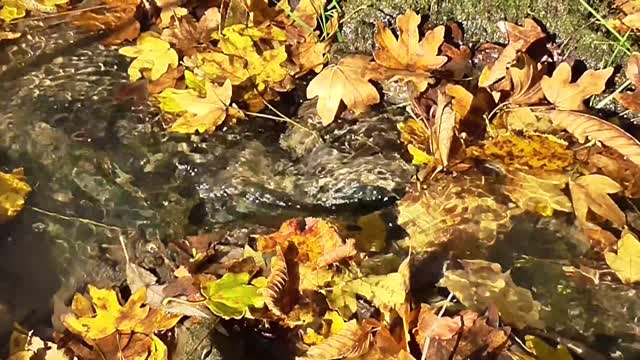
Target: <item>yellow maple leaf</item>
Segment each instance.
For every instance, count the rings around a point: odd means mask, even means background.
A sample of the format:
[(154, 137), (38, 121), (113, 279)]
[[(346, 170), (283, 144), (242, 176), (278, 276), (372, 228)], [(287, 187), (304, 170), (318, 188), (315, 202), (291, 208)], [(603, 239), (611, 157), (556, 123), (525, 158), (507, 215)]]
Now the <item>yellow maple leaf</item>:
[(188, 89), (189, 90), (166, 89), (158, 96), (162, 110), (169, 113), (183, 114), (172, 126), (169, 130), (173, 132), (189, 134), (197, 131), (201, 133), (214, 131), (216, 127), (224, 121), (228, 113), (232, 90), (231, 82), (228, 79), (222, 86), (218, 86), (211, 83), (205, 83), (206, 97), (199, 96), (198, 92)]
[(381, 21), (377, 25), (377, 31), (375, 37), (375, 41), (379, 48), (374, 53), (374, 59), (380, 64), (390, 68), (417, 71), (430, 71), (438, 68), (446, 63), (447, 57), (437, 55), (439, 47), (443, 42), (445, 30), (444, 26), (440, 26), (428, 32), (420, 42), (419, 37), (418, 26), (420, 22), (420, 17), (410, 9), (405, 14), (398, 17), (397, 22), (399, 36), (397, 40), (392, 32)]
[(364, 78), (364, 72), (369, 62), (370, 56), (356, 55), (344, 58), (335, 65), (327, 67), (310, 82), (307, 88), (307, 98), (312, 98), (318, 96), (317, 111), (324, 125), (330, 124), (334, 119), (340, 105), (341, 101), (345, 103), (348, 109), (352, 110), (357, 113), (365, 111), (369, 105), (378, 103), (380, 99), (378, 92), (375, 87)]
[(157, 80), (168, 70), (169, 66), (174, 68), (178, 66), (179, 57), (176, 51), (172, 49), (169, 43), (157, 37), (157, 33), (147, 32), (140, 35), (137, 40), (136, 46), (129, 46), (119, 49), (119, 53), (128, 57), (136, 58), (130, 65), (128, 72), (131, 81), (135, 81), (139, 79), (143, 76), (142, 70), (150, 70), (150, 80)]
[(232, 85), (239, 85), (246, 81), (251, 76), (248, 71), (246, 62), (240, 56), (232, 56), (216, 52), (211, 52), (209, 53), (201, 53), (197, 54), (197, 61), (201, 64), (196, 67), (208, 78), (214, 82), (223, 79), (228, 79)]
[(22, 169), (15, 169), (12, 173), (8, 174), (0, 172), (0, 224), (4, 223), (8, 221), (21, 211), (24, 206), (26, 197), (32, 190), (27, 182)]
[(618, 243), (618, 249), (617, 254), (610, 252), (605, 253), (605, 259), (607, 263), (616, 273), (623, 283), (628, 284), (640, 281), (640, 242), (634, 234), (628, 231), (625, 231)]
[(0, 17), (7, 23), (12, 21), (12, 20), (26, 16), (26, 10), (44, 13), (54, 13), (58, 11), (56, 5), (66, 4), (70, 0), (2, 0), (2, 9), (0, 9)]

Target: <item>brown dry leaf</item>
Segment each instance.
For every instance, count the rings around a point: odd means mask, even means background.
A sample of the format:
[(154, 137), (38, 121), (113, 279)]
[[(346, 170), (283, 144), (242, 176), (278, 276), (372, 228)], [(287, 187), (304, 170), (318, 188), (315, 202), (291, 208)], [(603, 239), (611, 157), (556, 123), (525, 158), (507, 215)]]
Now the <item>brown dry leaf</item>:
[(572, 72), (571, 67), (568, 63), (562, 63), (556, 69), (551, 78), (545, 75), (541, 81), (542, 89), (546, 98), (560, 110), (585, 110), (584, 100), (594, 95), (600, 94), (605, 88), (605, 84), (613, 72), (613, 68), (608, 68), (596, 71), (592, 70), (587, 70), (575, 83), (571, 83)]
[(343, 242), (335, 226), (323, 220), (314, 218), (307, 218), (303, 221), (294, 218), (283, 223), (277, 232), (269, 235), (262, 235), (257, 237), (257, 250), (264, 252), (268, 252), (275, 251), (277, 245), (285, 247), (290, 243), (296, 245), (298, 252), (297, 261), (301, 264), (310, 264), (317, 268), (320, 264), (326, 262), (326, 258), (322, 258), (327, 254), (330, 254), (343, 247)]
[(458, 270), (447, 270), (437, 286), (446, 287), (459, 299), (462, 304), (475, 311), (483, 311), (492, 306), (496, 306), (501, 318), (506, 323), (520, 329), (526, 326), (540, 328), (544, 325), (540, 319), (541, 304), (534, 300), (530, 291), (516, 285), (511, 278), (509, 272), (503, 273), (500, 265), (482, 260), (461, 260), (464, 269)]
[(189, 56), (206, 49), (213, 33), (218, 30), (221, 20), (220, 11), (216, 8), (209, 8), (197, 23), (194, 18), (189, 15), (179, 17), (175, 25), (162, 31), (161, 38), (166, 41), (175, 45), (176, 49), (180, 50), (184, 56)]
[(371, 349), (365, 354), (357, 358), (359, 360), (416, 360), (410, 353), (408, 347), (398, 342), (389, 329), (383, 325), (376, 333)]
[(366, 80), (372, 80), (380, 82), (383, 81), (387, 81), (396, 82), (413, 85), (417, 94), (423, 91), (436, 80), (428, 73), (411, 71), (409, 70), (394, 69), (386, 67), (374, 62), (369, 64), (364, 75)]
[(335, 65), (327, 67), (310, 82), (307, 88), (307, 98), (312, 98), (318, 96), (317, 111), (324, 125), (330, 124), (334, 119), (340, 105), (341, 101), (345, 103), (348, 109), (358, 113), (364, 112), (371, 105), (378, 103), (380, 99), (378, 92), (375, 87), (364, 78), (364, 73), (369, 63), (370, 56), (355, 55), (344, 58)]
[(584, 160), (583, 165), (589, 173), (600, 173), (612, 179), (622, 186), (625, 196), (632, 198), (640, 198), (640, 167), (626, 158), (617, 151), (610, 148), (597, 147), (597, 148), (582, 149), (576, 153), (576, 158)]
[(625, 71), (627, 78), (631, 81), (635, 88), (634, 92), (629, 92), (616, 95), (616, 99), (626, 108), (636, 113), (640, 113), (640, 53), (635, 52), (630, 55)]
[(130, 41), (136, 39), (140, 34), (140, 22), (133, 20), (121, 26), (101, 42), (105, 45), (108, 46), (118, 45), (126, 41)]
[(323, 42), (318, 42), (317, 36), (309, 36), (305, 41), (291, 48), (291, 59), (297, 64), (299, 68), (295, 73), (295, 77), (299, 77), (305, 74), (309, 71), (312, 70), (317, 73), (321, 71), (324, 65), (326, 58), (326, 54), (331, 44), (327, 41)]
[(584, 143), (588, 139), (596, 141), (616, 150), (635, 164), (640, 165), (640, 142), (629, 134), (615, 125), (604, 120), (591, 115), (570, 111), (564, 111), (556, 110), (546, 112), (553, 123), (560, 127), (565, 129), (578, 139), (579, 143)]
[(464, 326), (468, 326), (474, 322), (478, 315), (474, 313), (466, 313), (468, 314), (475, 315), (467, 319), (457, 316), (452, 318), (446, 316), (440, 317), (434, 314), (434, 309), (425, 304), (421, 304), (420, 311), (418, 317), (418, 323), (416, 327), (413, 331), (419, 344), (424, 344), (425, 337), (429, 337), (433, 339), (451, 339), (461, 331), (462, 331)]
[(525, 53), (522, 57), (523, 61), (522, 68), (515, 66), (510, 67), (508, 70), (512, 85), (512, 91), (510, 97), (506, 100), (510, 103), (516, 105), (530, 105), (538, 103), (545, 98), (542, 90), (541, 81), (546, 72), (546, 66), (537, 63), (527, 55)]
[(426, 188), (417, 193), (413, 192), (407, 194), (399, 203), (398, 223), (408, 232), (410, 238), (400, 242), (401, 247), (410, 248), (415, 252), (431, 251), (445, 247), (454, 253), (461, 254), (477, 251), (493, 243), (496, 239), (499, 233), (509, 229), (511, 225), (509, 212), (506, 206), (497, 203), (493, 197), (488, 194), (480, 180), (468, 179), (461, 176), (456, 178), (442, 176), (431, 180)]
[(284, 252), (281, 246), (276, 246), (276, 254), (271, 260), (271, 271), (267, 280), (267, 286), (263, 289), (264, 298), (264, 302), (273, 313), (281, 317), (285, 317), (292, 309), (297, 302), (299, 294), (298, 290), (299, 276), (297, 273), (297, 266), (293, 263), (292, 248), (288, 246)]
[(368, 351), (373, 339), (372, 331), (376, 328), (374, 325), (366, 321), (361, 324), (355, 320), (351, 320), (345, 324), (341, 331), (336, 334), (329, 337), (323, 343), (310, 347), (304, 356), (299, 358), (301, 360), (321, 360), (344, 359), (353, 358), (364, 354)]
[(527, 48), (536, 41), (545, 37), (546, 35), (533, 19), (526, 18), (523, 22), (523, 26), (519, 26), (515, 24), (505, 21), (498, 22), (497, 26), (507, 37), (509, 43), (520, 41), (522, 41), (522, 50)]
[(450, 59), (441, 69), (442, 71), (450, 73), (452, 78), (457, 79), (462, 79), (472, 71), (471, 56), (471, 51), (468, 47), (462, 46), (456, 48), (453, 46), (446, 43), (442, 43), (441, 48), (442, 54)]
[(346, 243), (341, 245), (329, 252), (321, 256), (316, 263), (316, 267), (324, 267), (338, 262), (345, 259), (355, 256), (357, 253), (355, 246), (356, 240), (351, 238), (346, 240)]
[(136, 10), (140, 0), (102, 0), (101, 4), (106, 6), (106, 8), (96, 7), (96, 10), (78, 12), (70, 14), (70, 23), (74, 26), (90, 31), (113, 30), (125, 26), (130, 26), (129, 23), (133, 21)]
[(433, 126), (433, 136), (430, 137), (432, 143), (431, 146), (435, 157), (439, 159), (442, 167), (446, 167), (448, 163), (450, 151), (456, 128), (456, 112), (453, 111), (451, 102), (449, 100), (441, 91), (438, 95), (436, 112), (434, 125)]
[(587, 217), (589, 209), (600, 216), (610, 221), (615, 226), (619, 228), (624, 227), (626, 220), (625, 215), (611, 198), (607, 194), (613, 194), (621, 191), (622, 187), (611, 179), (603, 175), (595, 174), (591, 174), (582, 176), (569, 183), (575, 212), (578, 221), (582, 224), (589, 222)]
[(182, 77), (184, 73), (184, 68), (181, 66), (174, 68), (169, 67), (169, 70), (162, 75), (156, 80), (148, 83), (148, 94), (159, 94), (164, 90), (168, 88), (174, 88), (176, 84), (178, 78)]
[(374, 52), (374, 58), (376, 62), (388, 68), (421, 72), (428, 72), (439, 68), (447, 62), (447, 56), (438, 56), (438, 50), (444, 39), (445, 30), (444, 26), (440, 26), (426, 33), (421, 42), (419, 38), (418, 26), (420, 22), (420, 18), (416, 13), (411, 10), (407, 10), (405, 14), (398, 17), (397, 22), (399, 36), (397, 40), (390, 29), (380, 22), (377, 25), (377, 29), (375, 37), (375, 41), (378, 47)]
[(512, 171), (507, 174), (508, 178), (507, 183), (504, 188), (504, 192), (522, 209), (534, 212), (543, 216), (552, 216), (555, 210), (566, 212), (572, 212), (573, 208), (569, 199), (562, 191), (570, 179), (565, 173), (541, 172)]
[(523, 47), (524, 41), (521, 40), (510, 43), (504, 48), (495, 62), (484, 67), (478, 81), (478, 86), (483, 87), (487, 87), (495, 83), (504, 78), (507, 74), (507, 70), (517, 59), (519, 54)]

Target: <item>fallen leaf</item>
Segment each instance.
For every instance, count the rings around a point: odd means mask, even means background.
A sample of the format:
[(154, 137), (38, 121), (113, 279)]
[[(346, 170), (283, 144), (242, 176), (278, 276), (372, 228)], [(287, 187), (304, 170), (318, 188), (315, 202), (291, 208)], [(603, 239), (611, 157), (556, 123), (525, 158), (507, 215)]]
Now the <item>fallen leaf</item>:
[(588, 139), (596, 141), (616, 150), (637, 165), (640, 165), (640, 142), (629, 134), (615, 125), (604, 120), (591, 115), (570, 111), (556, 111), (545, 112), (554, 124), (565, 129), (578, 139), (579, 143), (584, 143)]
[(512, 91), (507, 101), (512, 104), (517, 105), (530, 105), (539, 103), (544, 97), (541, 82), (546, 72), (546, 66), (536, 62), (524, 53), (521, 58), (523, 59), (521, 68), (518, 66), (511, 66), (508, 70), (509, 77), (512, 83)]
[[(634, 92), (629, 92), (616, 95), (616, 99), (626, 108), (634, 112), (639, 113), (640, 111), (640, 53), (635, 52), (630, 55), (625, 71), (627, 79), (631, 81), (635, 88)], [(636, 14), (640, 16), (640, 12)]]
[(26, 181), (23, 170), (22, 168), (13, 170), (10, 174), (0, 172), (0, 224), (7, 222), (17, 215), (25, 206), (25, 199), (32, 189)]
[(401, 141), (406, 144), (409, 151), (413, 158), (412, 164), (416, 165), (431, 165), (435, 163), (436, 159), (431, 155), (429, 155), (431, 142), (429, 130), (426, 124), (416, 119), (410, 119), (397, 125), (401, 135)]
[(10, 346), (8, 360), (28, 360), (33, 359), (56, 360), (70, 360), (75, 359), (65, 353), (64, 350), (59, 348), (57, 344), (42, 340), (42, 339), (30, 332), (22, 331), (24, 329), (14, 329), (9, 342)]
[(292, 309), (297, 302), (299, 294), (298, 287), (299, 281), (299, 277), (294, 259), (291, 255), (291, 251), (287, 251), (287, 257), (280, 246), (276, 246), (276, 256), (271, 258), (271, 271), (267, 279), (267, 284), (263, 291), (264, 297), (264, 302), (273, 313), (281, 317), (285, 317)]
[(574, 204), (574, 207), (577, 219), (582, 223), (587, 223), (587, 213), (589, 209), (606, 219), (610, 220), (614, 225), (620, 228), (624, 227), (626, 220), (624, 214), (610, 197), (608, 194), (616, 193), (622, 190), (619, 184), (604, 175), (594, 174), (580, 176), (574, 181), (570, 182), (570, 188)]
[(508, 179), (503, 191), (521, 208), (536, 213), (543, 216), (552, 216), (555, 210), (566, 212), (572, 212), (573, 210), (570, 199), (562, 192), (570, 178), (564, 173), (540, 172), (536, 173), (521, 171), (513, 171), (507, 173)]
[(444, 39), (445, 27), (440, 26), (426, 33), (421, 42), (419, 38), (418, 26), (420, 22), (420, 18), (416, 13), (411, 10), (407, 10), (405, 14), (398, 17), (397, 22), (399, 36), (397, 40), (391, 31), (382, 23), (378, 21), (375, 41), (378, 47), (373, 54), (376, 62), (388, 68), (415, 71), (427, 72), (438, 68), (445, 64), (447, 60), (447, 56), (438, 56), (438, 50)]
[(251, 307), (256, 308), (260, 308), (264, 306), (264, 300), (260, 288), (249, 283), (250, 275), (247, 273), (227, 273), (221, 279), (206, 281), (201, 284), (201, 289), (202, 293), (207, 299), (205, 303), (213, 313), (226, 319), (234, 318), (239, 319), (245, 316)]
[(605, 259), (610, 268), (615, 271), (615, 272), (624, 284), (629, 284), (640, 281), (640, 242), (636, 236), (629, 231), (624, 231), (618, 243), (617, 254), (612, 252), (605, 252)]
[(218, 8), (209, 8), (202, 16), (197, 23), (194, 18), (187, 14), (178, 17), (174, 26), (167, 28), (162, 31), (161, 38), (166, 41), (172, 44), (186, 56), (192, 55), (197, 52), (201, 52), (207, 48), (207, 44), (212, 40), (211, 35), (218, 30), (221, 20), (221, 16)]
[(299, 68), (294, 76), (299, 77), (305, 74), (309, 71), (312, 70), (318, 74), (322, 69), (326, 60), (326, 56), (330, 46), (330, 42), (319, 42), (315, 36), (310, 36), (304, 41), (291, 49), (291, 59), (297, 64)]
[(347, 239), (345, 244), (340, 245), (334, 249), (327, 253), (321, 256), (316, 262), (316, 266), (320, 267), (324, 267), (332, 264), (340, 262), (342, 260), (347, 259), (356, 255), (357, 251), (355, 247), (356, 239)]
[(536, 337), (530, 335), (526, 335), (525, 338), (527, 348), (535, 355), (537, 359), (542, 360), (573, 360), (572, 356), (566, 347), (560, 346), (553, 348), (548, 345), (540, 339)]
[(438, 95), (437, 105), (435, 119), (433, 127), (433, 136), (430, 137), (432, 143), (431, 147), (434, 151), (434, 156), (439, 159), (442, 166), (445, 167), (448, 165), (450, 151), (456, 128), (456, 114), (451, 107), (451, 103), (443, 93), (439, 92)]
[(184, 71), (183, 67), (180, 66), (175, 68), (171, 68), (156, 80), (148, 83), (148, 94), (157, 94), (168, 88), (174, 88), (178, 79), (183, 76)]
[(568, 63), (561, 63), (555, 70), (552, 77), (543, 76), (541, 82), (542, 89), (546, 98), (560, 110), (585, 110), (584, 100), (594, 95), (600, 94), (605, 88), (605, 84), (613, 72), (613, 68), (609, 68), (597, 71), (591, 70), (587, 70), (575, 83), (571, 83), (572, 72), (571, 67)]
[(108, 46), (118, 45), (126, 41), (133, 40), (137, 38), (140, 34), (140, 23), (136, 20), (132, 20), (129, 22), (124, 24), (114, 31), (107, 37), (101, 43)]
[(534, 300), (529, 290), (519, 287), (513, 282), (509, 273), (502, 273), (501, 265), (481, 260), (461, 260), (463, 270), (446, 270), (444, 276), (436, 285), (448, 288), (462, 304), (474, 311), (484, 311), (490, 306), (496, 306), (501, 318), (508, 324), (520, 329), (526, 326), (540, 328), (544, 325), (540, 319), (541, 304)]
[(105, 30), (112, 30), (128, 26), (135, 26), (130, 24), (137, 22), (134, 18), (135, 13), (140, 0), (102, 0), (98, 2), (103, 6), (97, 6), (93, 9), (89, 9), (69, 14), (70, 18), (70, 23), (74, 26), (89, 31), (95, 32)]
[(373, 327), (367, 324), (360, 324), (355, 320), (351, 320), (345, 324), (342, 330), (336, 334), (328, 338), (319, 345), (315, 345), (309, 348), (303, 357), (299, 357), (300, 360), (326, 360), (350, 358), (365, 354), (369, 350), (373, 337), (372, 333)]
[(498, 28), (506, 35), (509, 43), (520, 41), (522, 41), (522, 50), (526, 49), (533, 43), (541, 39), (546, 37), (546, 35), (533, 19), (526, 18), (523, 22), (523, 26), (519, 26), (515, 24), (505, 21), (499, 21), (497, 24)]
[(169, 131), (188, 134), (198, 132), (202, 133), (211, 132), (224, 121), (228, 114), (229, 105), (231, 100), (232, 88), (231, 83), (228, 79), (221, 87), (210, 83), (205, 83), (206, 97), (200, 97), (196, 91), (188, 89), (188, 90), (165, 89), (158, 97), (161, 109), (165, 112), (172, 113), (183, 114), (171, 127)]
[(580, 150), (576, 153), (576, 159), (586, 159), (586, 163), (583, 163), (586, 170), (590, 173), (599, 173), (608, 177), (620, 184), (626, 197), (633, 198), (640, 198), (640, 167), (615, 150), (610, 148), (600, 147), (593, 147)]
[(70, 0), (42, 0), (38, 1), (28, 0), (4, 0), (2, 3), (2, 9), (0, 9), (0, 17), (7, 23), (8, 23), (15, 19), (24, 17), (26, 14), (26, 10), (50, 14), (58, 12), (56, 5), (62, 5), (68, 3)]
[(142, 34), (138, 37), (136, 46), (129, 46), (119, 49), (119, 53), (126, 56), (136, 58), (130, 65), (128, 72), (132, 82), (142, 78), (142, 70), (146, 69), (150, 69), (149, 80), (156, 80), (166, 72), (170, 66), (174, 68), (178, 66), (178, 55), (175, 50), (171, 48), (169, 43), (157, 37), (157, 34), (148, 32)]
[(378, 103), (380, 99), (378, 92), (374, 86), (364, 79), (364, 72), (368, 66), (370, 57), (359, 55), (354, 55), (342, 59), (336, 65), (328, 66), (309, 83), (306, 94), (308, 99), (318, 96), (317, 111), (324, 125), (330, 124), (334, 119), (342, 100), (348, 109), (358, 113), (363, 112), (371, 105)]
[(413, 331), (419, 344), (423, 344), (425, 337), (440, 339), (451, 339), (461, 331), (463, 330), (463, 326), (469, 326), (477, 318), (477, 314), (472, 318), (466, 321), (461, 317), (457, 317), (437, 316), (432, 308), (425, 304), (421, 304), (420, 311), (418, 317), (418, 325)]
[(483, 87), (488, 87), (495, 83), (499, 80), (504, 78), (507, 74), (507, 70), (516, 60), (523, 46), (524, 42), (522, 39), (514, 42), (510, 42), (502, 51), (497, 59), (492, 63), (484, 67), (478, 81), (478, 86)]

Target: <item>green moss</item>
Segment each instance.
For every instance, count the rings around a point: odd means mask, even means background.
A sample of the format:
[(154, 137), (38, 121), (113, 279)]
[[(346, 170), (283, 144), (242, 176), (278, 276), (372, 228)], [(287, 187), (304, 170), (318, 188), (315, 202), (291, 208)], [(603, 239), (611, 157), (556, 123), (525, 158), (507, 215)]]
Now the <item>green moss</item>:
[[(597, 23), (591, 14), (577, 0), (455, 0), (451, 1), (425, 0), (346, 0), (343, 7), (349, 19), (345, 22), (344, 29), (345, 40), (341, 47), (345, 50), (355, 52), (367, 52), (374, 46), (372, 41), (376, 22), (381, 21), (393, 26), (395, 17), (410, 8), (428, 17), (433, 24), (442, 24), (448, 21), (458, 21), (463, 25), (466, 41), (471, 43), (494, 42), (506, 42), (496, 25), (497, 21), (504, 20), (520, 23), (523, 18), (532, 17), (548, 28), (548, 32), (557, 36), (557, 42), (562, 46), (563, 52), (575, 54), (577, 58), (584, 60), (591, 66), (600, 66), (606, 64), (612, 56), (615, 46), (611, 41), (615, 41), (603, 26)], [(606, 5), (604, 1), (590, 0), (591, 6), (602, 13), (606, 13)]]

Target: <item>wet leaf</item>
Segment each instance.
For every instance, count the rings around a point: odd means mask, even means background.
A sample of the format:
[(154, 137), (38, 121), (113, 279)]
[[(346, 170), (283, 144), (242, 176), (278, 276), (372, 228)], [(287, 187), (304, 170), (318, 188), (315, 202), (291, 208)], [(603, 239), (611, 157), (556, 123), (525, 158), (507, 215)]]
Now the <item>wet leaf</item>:
[(307, 98), (312, 98), (318, 96), (317, 111), (324, 125), (330, 124), (334, 119), (339, 107), (342, 101), (346, 105), (348, 109), (358, 113), (363, 112), (371, 105), (378, 103), (380, 99), (378, 92), (374, 86), (364, 79), (364, 73), (369, 63), (369, 56), (355, 55), (341, 59), (336, 65), (328, 66), (310, 82), (307, 88)]
[(438, 286), (447, 287), (459, 299), (462, 304), (475, 311), (483, 311), (490, 306), (496, 306), (501, 318), (508, 324), (520, 329), (526, 326), (541, 328), (543, 324), (540, 318), (541, 304), (533, 299), (530, 291), (515, 285), (509, 273), (502, 273), (501, 265), (481, 260), (461, 260), (463, 270), (447, 270), (443, 278), (439, 281)]
[(552, 216), (555, 210), (566, 212), (573, 212), (571, 201), (562, 191), (570, 179), (565, 173), (539, 172), (535, 173), (522, 171), (514, 171), (508, 173), (508, 182), (504, 189), (505, 193), (521, 208), (545, 216)]
[(605, 258), (607, 263), (611, 269), (615, 271), (615, 272), (624, 284), (628, 284), (640, 281), (640, 242), (634, 234), (628, 231), (624, 231), (618, 245), (617, 254), (612, 252), (605, 252)]
[[(294, 244), (298, 251), (297, 261), (301, 264), (308, 264), (314, 267), (321, 267), (327, 265), (325, 256), (334, 252), (344, 250), (343, 246), (343, 242), (338, 232), (337, 227), (323, 220), (314, 218), (306, 218), (304, 223), (297, 219), (292, 219), (287, 221), (282, 224), (278, 232), (269, 235), (257, 236), (257, 247), (259, 251), (268, 252), (274, 251), (277, 245), (285, 247), (290, 243)], [(347, 252), (350, 252), (347, 247)]]
[(416, 165), (430, 165), (435, 163), (436, 159), (431, 155), (429, 155), (430, 149), (431, 139), (427, 125), (415, 119), (410, 119), (402, 123), (397, 125), (400, 132), (402, 142), (406, 144), (409, 151), (413, 158), (412, 164)]
[(402, 226), (409, 235), (409, 239), (401, 241), (400, 245), (415, 252), (427, 252), (445, 248), (460, 254), (478, 250), (493, 243), (496, 239), (499, 233), (510, 228), (509, 212), (505, 206), (497, 203), (494, 198), (486, 193), (482, 185), (471, 180), (458, 178), (454, 180), (445, 177), (432, 181), (428, 187), (419, 192), (408, 193), (400, 202), (399, 207), (398, 224)]
[(23, 208), (25, 204), (25, 199), (32, 189), (26, 181), (23, 170), (22, 168), (14, 170), (12, 173), (6, 173), (0, 172), (0, 224), (7, 222), (17, 215)]
[(547, 113), (552, 121), (559, 126), (565, 129), (577, 138), (579, 142), (583, 143), (588, 139), (596, 141), (616, 150), (623, 155), (636, 164), (640, 166), (640, 142), (629, 134), (615, 125), (597, 117), (586, 114), (570, 111), (551, 111)]
[[(626, 77), (631, 81), (635, 88), (634, 92), (629, 92), (616, 95), (616, 99), (626, 108), (636, 113), (640, 113), (640, 53), (635, 52), (630, 55), (625, 71)], [(635, 14), (640, 16), (640, 13)]]
[(553, 348), (548, 345), (540, 339), (531, 335), (527, 335), (525, 338), (527, 347), (534, 355), (535, 353), (537, 359), (542, 360), (573, 360), (572, 356), (565, 346), (558, 346), (557, 348)]
[(201, 97), (195, 90), (185, 90), (167, 89), (157, 96), (160, 101), (160, 107), (164, 112), (171, 113), (184, 114), (171, 126), (170, 131), (180, 133), (211, 132), (224, 121), (228, 114), (229, 105), (231, 100), (232, 87), (230, 81), (227, 80), (222, 87), (209, 83), (205, 83), (206, 97)]
[(221, 279), (206, 281), (200, 285), (202, 293), (207, 299), (205, 303), (213, 313), (226, 319), (234, 318), (239, 319), (245, 316), (251, 307), (259, 308), (264, 306), (263, 296), (259, 287), (249, 284), (250, 275), (247, 273), (227, 273)]
[(157, 37), (157, 34), (146, 32), (138, 37), (136, 46), (129, 46), (119, 49), (119, 53), (128, 57), (136, 58), (130, 65), (128, 72), (132, 82), (142, 78), (142, 70), (150, 69), (149, 80), (156, 80), (166, 72), (170, 66), (174, 68), (178, 66), (178, 55), (175, 50), (170, 47), (169, 43)]
[(415, 71), (427, 72), (438, 68), (445, 64), (447, 60), (447, 56), (438, 56), (438, 51), (440, 46), (443, 42), (445, 30), (444, 26), (440, 26), (428, 32), (420, 42), (419, 37), (418, 26), (420, 22), (420, 18), (416, 13), (411, 10), (407, 10), (405, 14), (398, 17), (397, 22), (399, 37), (396, 39), (392, 32), (381, 21), (377, 25), (377, 29), (375, 37), (375, 41), (378, 47), (373, 54), (376, 62), (388, 68)]
[(571, 83), (572, 72), (571, 67), (568, 63), (562, 63), (556, 69), (551, 78), (545, 75), (541, 81), (542, 89), (546, 98), (560, 110), (585, 110), (584, 100), (594, 95), (600, 94), (605, 88), (605, 84), (613, 72), (613, 68), (609, 68), (597, 71), (591, 70), (587, 70), (575, 83)]
[(137, 27), (139, 28), (139, 23), (134, 18), (135, 13), (140, 0), (101, 0), (100, 2), (104, 7), (99, 6), (91, 10), (78, 12), (70, 14), (70, 21), (73, 26), (86, 30), (95, 32), (105, 30), (118, 30), (124, 27), (136, 27), (135, 23), (138, 23)]
[(342, 330), (336, 334), (328, 338), (320, 344), (310, 347), (304, 356), (298, 359), (304, 360), (321, 360), (346, 359), (359, 356), (367, 352), (373, 339), (372, 332), (373, 328), (366, 324), (360, 324), (355, 320), (351, 320), (345, 324)]
[(619, 228), (624, 227), (626, 220), (624, 214), (608, 194), (616, 193), (622, 190), (619, 184), (604, 175), (594, 174), (582, 176), (569, 183), (575, 212), (577, 219), (581, 224), (585, 224), (589, 222), (587, 217), (589, 209), (598, 215), (612, 222), (612, 224)]

